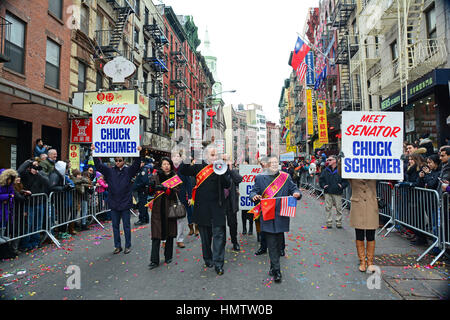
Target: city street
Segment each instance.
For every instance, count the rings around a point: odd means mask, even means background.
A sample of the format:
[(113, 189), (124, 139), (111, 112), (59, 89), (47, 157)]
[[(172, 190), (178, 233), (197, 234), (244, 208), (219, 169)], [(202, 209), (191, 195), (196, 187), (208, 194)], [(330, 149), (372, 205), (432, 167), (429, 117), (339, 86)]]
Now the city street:
[[(385, 237), (377, 236), (375, 264), (381, 266), (382, 278), (380, 289), (368, 289), (366, 282), (369, 275), (358, 271), (353, 229), (349, 227), (349, 212), (345, 211), (343, 229), (326, 229), (324, 202), (305, 195), (298, 204), (296, 217), (291, 219), (291, 232), (286, 234), (286, 256), (281, 258), (283, 281), (275, 284), (269, 274), (268, 254), (257, 256), (253, 254), (258, 248), (255, 229), (252, 236), (239, 234), (241, 253), (231, 252), (231, 243), (228, 236), (225, 258), (225, 274), (219, 277), (213, 269), (203, 269), (200, 238), (187, 235), (184, 249), (176, 248), (173, 261), (170, 265), (163, 264), (164, 258), (161, 250), (161, 265), (153, 270), (148, 270), (150, 247), (149, 225), (132, 229), (132, 252), (127, 255), (122, 254), (112, 255), (113, 245), (111, 224), (107, 223), (104, 230), (93, 224), (90, 229), (62, 242), (62, 248), (58, 249), (53, 245), (22, 254), (15, 260), (6, 260), (0, 263), (0, 299), (35, 300), (230, 300), (344, 300), (448, 299), (448, 264), (439, 261), (432, 268), (427, 265), (431, 258), (425, 257), (418, 266), (414, 259), (426, 249), (412, 246), (396, 232)], [(69, 265), (78, 265), (81, 272), (81, 288), (69, 290), (66, 281), (70, 275), (65, 273)], [(237, 230), (242, 231), (240, 215)], [(132, 223), (138, 220), (132, 216)]]

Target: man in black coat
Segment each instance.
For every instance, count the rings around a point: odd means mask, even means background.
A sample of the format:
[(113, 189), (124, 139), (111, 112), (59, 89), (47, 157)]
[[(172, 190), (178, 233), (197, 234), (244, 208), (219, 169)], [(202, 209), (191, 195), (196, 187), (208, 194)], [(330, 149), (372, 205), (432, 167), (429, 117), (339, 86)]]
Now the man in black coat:
[(241, 184), (243, 177), (239, 174), (238, 170), (232, 168), (232, 162), (228, 160), (227, 164), (231, 179), (231, 185), (229, 189), (225, 189), (225, 195), (227, 222), (229, 228), (231, 240), (233, 244), (233, 251), (240, 251), (240, 247), (237, 238), (237, 213), (239, 209), (238, 188), (240, 182)]
[[(111, 168), (102, 163), (101, 159), (97, 157), (94, 157), (94, 162), (98, 172), (102, 173), (108, 185), (108, 205), (111, 210), (115, 251), (112, 253), (117, 254), (122, 251), (120, 233), (120, 219), (122, 219), (125, 236), (125, 247), (124, 254), (127, 254), (131, 252), (131, 238), (130, 215), (130, 210), (132, 206), (132, 184), (131, 180), (139, 171), (141, 162), (139, 157), (135, 157), (133, 163), (130, 167), (125, 167), (123, 157), (115, 157), (115, 167)], [(139, 145), (136, 150), (141, 151), (142, 149)], [(95, 146), (91, 145), (91, 150), (95, 150)]]
[[(197, 188), (194, 205), (193, 222), (198, 224), (202, 243), (202, 250), (205, 266), (210, 268), (214, 266), (217, 274), (220, 275), (224, 274), (223, 266), (224, 260), (226, 237), (226, 225), (225, 200), (224, 189), (231, 187), (229, 174), (228, 170), (224, 175), (218, 175), (213, 173)], [(206, 149), (206, 159), (200, 164), (194, 163), (190, 165), (185, 163), (181, 164), (179, 171), (182, 175), (189, 176), (196, 176), (204, 168), (213, 163), (217, 160), (217, 150), (215, 146), (209, 145)]]
[(150, 178), (152, 175), (153, 166), (147, 159), (146, 163), (142, 162), (142, 166), (134, 182), (134, 187), (137, 192), (138, 196), (138, 200), (139, 218), (135, 225), (139, 226), (141, 225), (145, 225), (149, 223), (149, 219), (148, 208), (144, 206), (148, 203), (148, 192), (150, 184)]

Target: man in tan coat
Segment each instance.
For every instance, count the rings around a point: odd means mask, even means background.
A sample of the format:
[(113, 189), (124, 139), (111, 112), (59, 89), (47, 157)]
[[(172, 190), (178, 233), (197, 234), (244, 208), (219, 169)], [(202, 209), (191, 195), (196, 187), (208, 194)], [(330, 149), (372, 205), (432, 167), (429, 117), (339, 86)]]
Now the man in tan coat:
[[(375, 271), (373, 262), (375, 247), (375, 232), (379, 225), (379, 214), (376, 190), (376, 180), (369, 180), (349, 179), (352, 191), (350, 217), (350, 226), (355, 228), (356, 236), (356, 246), (358, 255), (360, 262), (359, 271), (364, 272), (367, 270), (371, 272)], [(367, 244), (365, 247), (365, 238), (367, 240)]]

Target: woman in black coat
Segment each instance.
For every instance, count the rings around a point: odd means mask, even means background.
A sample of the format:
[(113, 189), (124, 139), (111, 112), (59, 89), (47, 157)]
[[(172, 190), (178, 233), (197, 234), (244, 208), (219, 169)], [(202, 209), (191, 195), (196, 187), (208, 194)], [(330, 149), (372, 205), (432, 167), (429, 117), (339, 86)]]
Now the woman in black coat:
[(175, 175), (173, 162), (167, 157), (163, 157), (161, 161), (161, 167), (156, 175), (151, 178), (149, 194), (152, 195), (159, 191), (165, 192), (153, 202), (151, 217), (151, 233), (152, 245), (149, 269), (155, 269), (159, 264), (159, 251), (161, 240), (166, 240), (165, 249), (164, 251), (165, 261), (168, 265), (172, 261), (173, 255), (173, 241), (177, 234), (177, 219), (168, 219), (168, 211), (170, 205), (177, 201), (177, 196), (178, 188), (170, 189), (161, 184)]
[(437, 190), (439, 186), (439, 180), (438, 178), (440, 174), (439, 167), (440, 161), (438, 156), (439, 155), (435, 154), (428, 157), (426, 161), (427, 161), (427, 165), (424, 165), (421, 172), (419, 172), (419, 181), (418, 186), (422, 188)]

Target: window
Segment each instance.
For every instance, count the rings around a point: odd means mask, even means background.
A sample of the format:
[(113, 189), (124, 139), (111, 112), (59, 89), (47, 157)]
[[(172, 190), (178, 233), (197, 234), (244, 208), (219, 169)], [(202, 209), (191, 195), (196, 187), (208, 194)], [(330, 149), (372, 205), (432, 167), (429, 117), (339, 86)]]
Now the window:
[(391, 52), (392, 60), (395, 61), (398, 59), (398, 52), (397, 41), (395, 40), (392, 44), (391, 42), (390, 49), (391, 47)]
[(60, 46), (52, 40), (47, 39), (46, 51), (46, 67), (45, 80), (45, 84), (50, 86), (54, 88), (59, 88), (60, 51)]
[(7, 56), (12, 57), (10, 61), (3, 65), (9, 69), (19, 73), (24, 74), (25, 45), (25, 23), (10, 14), (6, 13), (5, 19), (12, 23), (10, 33), (6, 33), (5, 42), (5, 52)]
[[(97, 13), (96, 20), (96, 31), (100, 31), (103, 30), (103, 16), (101, 14)], [(101, 32), (97, 32), (96, 34), (97, 42), (100, 44), (102, 44), (101, 39)]]
[(53, 15), (62, 20), (63, 8), (63, 0), (49, 0), (48, 9)]
[(144, 58), (148, 57), (148, 40), (144, 40), (144, 51), (143, 56)]
[(140, 0), (135, 0), (135, 14), (136, 16), (140, 16)]
[(103, 76), (101, 72), (102, 71), (97, 71), (96, 76), (96, 91), (98, 91), (103, 88)]
[(135, 45), (139, 46), (137, 45), (139, 45), (139, 30), (136, 28), (134, 28), (134, 41)]
[(78, 91), (82, 92), (86, 90), (86, 70), (87, 68), (85, 64), (81, 62), (79, 62), (78, 73)]
[(149, 23), (149, 11), (147, 7), (145, 7), (145, 16), (144, 25), (148, 25)]
[(426, 13), (426, 19), (427, 29), (428, 39), (435, 39), (437, 35), (436, 32), (436, 19), (435, 8), (433, 4), (433, 7), (429, 10)]
[(144, 70), (143, 75), (143, 82), (144, 80), (143, 86), (143, 90), (145, 95), (147, 95), (148, 77), (148, 72), (145, 72)]
[(80, 29), (84, 34), (89, 35), (89, 8), (85, 7), (86, 6), (81, 6), (80, 11)]

